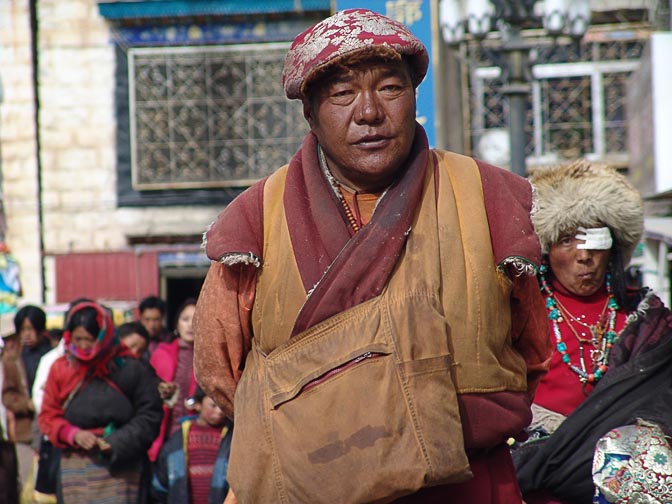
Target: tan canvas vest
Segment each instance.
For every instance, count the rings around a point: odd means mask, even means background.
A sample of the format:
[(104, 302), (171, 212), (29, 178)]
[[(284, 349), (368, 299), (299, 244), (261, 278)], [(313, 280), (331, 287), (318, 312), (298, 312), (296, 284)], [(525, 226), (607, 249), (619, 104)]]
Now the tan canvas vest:
[(258, 278), (256, 299), (252, 317), (255, 340), (235, 396), (235, 425), (229, 479), (241, 502), (387, 502), (426, 486), (462, 481), (470, 476), (464, 448), (456, 394), (469, 392), (526, 391), (526, 365), (510, 344), (509, 280), (497, 272), (493, 257), (478, 168), (470, 158), (437, 151), (440, 168), (439, 198), (437, 202), (432, 171), (427, 170), (423, 196), (401, 260), (381, 295), (333, 317), (290, 339), (296, 315), (307, 296), (293, 255), (282, 202), (286, 170), (281, 170), (267, 180), (264, 195), (264, 265)]

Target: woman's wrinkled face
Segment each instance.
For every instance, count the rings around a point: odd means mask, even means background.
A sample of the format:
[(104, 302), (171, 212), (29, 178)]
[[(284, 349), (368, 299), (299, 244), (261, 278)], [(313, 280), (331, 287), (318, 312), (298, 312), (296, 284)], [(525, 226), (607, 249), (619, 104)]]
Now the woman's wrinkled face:
[(408, 157), (415, 135), (415, 91), (408, 66), (404, 61), (383, 62), (375, 60), (367, 64), (358, 65), (322, 80), (314, 89), (311, 98), (304, 101), (304, 114), (325, 155), (328, 167), (337, 180), (357, 190), (372, 192), (386, 188), (395, 178), (400, 168)]
[(188, 305), (183, 309), (178, 318), (177, 323), (177, 329), (179, 337), (186, 342), (193, 343), (194, 339), (194, 335), (192, 327), (192, 322), (195, 311), (195, 305)]
[(82, 326), (78, 326), (72, 330), (71, 337), (71, 341), (74, 346), (85, 354), (89, 353), (95, 345), (96, 340), (94, 336)]
[(577, 245), (585, 242), (573, 236), (577, 233), (573, 232), (564, 235), (554, 244), (550, 247), (548, 256), (550, 269), (561, 285), (571, 293), (580, 296), (590, 296), (599, 290), (604, 284), (611, 254), (611, 250), (599, 250), (577, 249)]

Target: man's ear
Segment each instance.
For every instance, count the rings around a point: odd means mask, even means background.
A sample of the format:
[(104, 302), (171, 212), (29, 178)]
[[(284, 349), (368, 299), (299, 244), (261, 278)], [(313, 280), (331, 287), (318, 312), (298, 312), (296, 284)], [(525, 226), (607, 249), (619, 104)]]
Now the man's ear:
[(304, 117), (308, 122), (311, 128), (313, 127), (313, 122), (312, 109), (311, 104), (309, 99), (305, 98), (302, 101), (303, 109), (303, 113)]

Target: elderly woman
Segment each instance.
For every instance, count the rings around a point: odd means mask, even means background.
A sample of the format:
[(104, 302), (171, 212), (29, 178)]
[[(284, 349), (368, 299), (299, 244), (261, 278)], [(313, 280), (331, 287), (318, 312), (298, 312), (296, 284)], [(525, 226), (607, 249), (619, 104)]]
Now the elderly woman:
[(99, 502), (138, 503), (147, 488), (141, 488), (143, 471), (149, 470), (145, 454), (158, 433), (162, 416), (162, 406), (158, 391), (158, 379), (151, 368), (138, 360), (130, 350), (118, 340), (109, 311), (96, 303), (84, 302), (74, 306), (69, 312), (64, 334), (66, 354), (55, 361), (50, 370), (38, 423), (42, 431), (55, 446), (62, 449), (58, 483), (59, 502)]
[(643, 211), (640, 195), (624, 177), (611, 168), (581, 161), (532, 174), (531, 181), (537, 193), (537, 208), (532, 218), (544, 252), (544, 260), (539, 279), (546, 300), (547, 316), (555, 349), (550, 369), (538, 387), (533, 406), (534, 419), (530, 429), (536, 439), (513, 451), (520, 482), (527, 503), (574, 502), (591, 502), (594, 491), (591, 476), (591, 464), (596, 440), (614, 427), (635, 423), (637, 418), (662, 421), (663, 426), (672, 426), (670, 407), (660, 401), (670, 387), (655, 387), (661, 380), (642, 359), (650, 359), (664, 347), (670, 347), (672, 316), (657, 297), (646, 290), (627, 287), (625, 269), (643, 233)]

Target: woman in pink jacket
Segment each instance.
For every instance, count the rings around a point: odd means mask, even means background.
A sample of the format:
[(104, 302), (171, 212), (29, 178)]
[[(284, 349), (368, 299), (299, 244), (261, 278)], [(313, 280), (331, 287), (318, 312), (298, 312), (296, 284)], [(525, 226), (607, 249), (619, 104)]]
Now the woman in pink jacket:
[(164, 402), (164, 415), (160, 433), (148, 453), (150, 460), (155, 461), (163, 443), (171, 434), (179, 428), (181, 418), (189, 414), (184, 400), (193, 395), (196, 389), (196, 383), (193, 367), (193, 339), (192, 320), (195, 309), (196, 299), (190, 298), (183, 302), (177, 312), (175, 323), (175, 331), (178, 337), (170, 342), (163, 342), (159, 344), (151, 356), (150, 361), (161, 381), (159, 391)]

